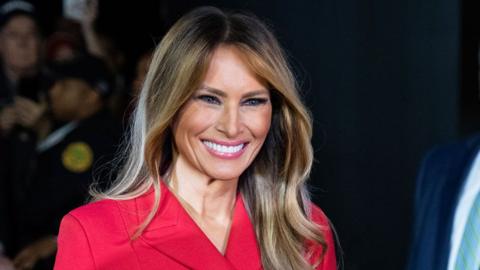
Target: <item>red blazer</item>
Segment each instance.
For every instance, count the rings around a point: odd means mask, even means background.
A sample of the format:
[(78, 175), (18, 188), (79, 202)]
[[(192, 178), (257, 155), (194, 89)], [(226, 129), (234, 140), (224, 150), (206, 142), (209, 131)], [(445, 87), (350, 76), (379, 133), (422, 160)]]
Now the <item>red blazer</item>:
[[(255, 231), (247, 213), (241, 195), (237, 197), (225, 255), (221, 254), (183, 208), (172, 193), (162, 183), (160, 207), (156, 216), (138, 239), (131, 240), (136, 229), (141, 223), (149, 212), (153, 202), (153, 190), (137, 198), (123, 201), (111, 200), (104, 200), (92, 203), (74, 210), (64, 217), (61, 224), (58, 239), (58, 249), (54, 270), (68, 269), (83, 270), (105, 270), (109, 269), (122, 270), (135, 270), (139, 269), (154, 270), (206, 269), (211, 270), (249, 270), (262, 269), (259, 248), (256, 239)], [(325, 227), (325, 235), (328, 247), (325, 257), (321, 263), (316, 269), (323, 270), (336, 270), (336, 262), (333, 238), (326, 217), (320, 209), (315, 206), (312, 209), (312, 218), (319, 224)], [(317, 247), (315, 254), (320, 252), (322, 247)]]

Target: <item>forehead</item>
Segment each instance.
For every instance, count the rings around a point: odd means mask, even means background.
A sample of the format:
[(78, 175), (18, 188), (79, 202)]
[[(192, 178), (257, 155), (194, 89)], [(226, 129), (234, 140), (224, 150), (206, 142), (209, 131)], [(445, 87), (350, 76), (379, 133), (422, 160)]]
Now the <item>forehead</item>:
[(34, 19), (27, 15), (21, 14), (17, 14), (19, 15), (15, 15), (8, 20), (5, 24), (3, 28), (3, 31), (21, 31), (25, 32), (30, 31), (36, 31), (36, 24), (34, 20)]
[(253, 70), (249, 64), (248, 58), (249, 56), (233, 45), (223, 45), (216, 48), (211, 57), (203, 82), (204, 85), (215, 88), (225, 90), (256, 90), (265, 89), (266, 87), (264, 80), (259, 77)]

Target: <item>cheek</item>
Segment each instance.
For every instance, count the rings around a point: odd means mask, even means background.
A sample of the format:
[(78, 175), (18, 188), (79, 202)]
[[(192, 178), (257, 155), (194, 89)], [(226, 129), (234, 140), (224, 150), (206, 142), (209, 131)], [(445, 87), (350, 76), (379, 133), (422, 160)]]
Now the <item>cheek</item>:
[(18, 42), (14, 41), (10, 41), (8, 44), (8, 48), (9, 52), (15, 53), (16, 54), (23, 53), (25, 50), (25, 46), (20, 46), (20, 44)]
[(271, 120), (272, 114), (270, 105), (262, 110), (257, 111), (249, 113), (246, 117), (247, 121), (246, 122), (249, 129), (256, 138), (259, 139), (264, 140), (266, 137), (269, 131), (271, 124)]
[(184, 133), (195, 134), (200, 133), (208, 128), (214, 124), (217, 117), (218, 112), (215, 110), (206, 108), (201, 105), (194, 103), (188, 103), (179, 115), (178, 121), (176, 125), (175, 124), (175, 129), (180, 131), (180, 133)]
[(9, 62), (15, 62), (15, 60), (19, 57), (18, 55), (19, 51), (17, 48), (16, 44), (12, 42), (6, 42), (5, 45), (3, 55), (4, 53), (6, 60), (7, 58)]
[(199, 110), (196, 105), (191, 103), (187, 103), (183, 109), (179, 113), (174, 123), (173, 128), (173, 133), (175, 144), (180, 154), (188, 156), (190, 155), (191, 147), (192, 147), (191, 140), (197, 138), (194, 136), (205, 130), (209, 126), (208, 121), (208, 116), (203, 110)]
[(39, 41), (35, 38), (32, 38), (29, 43), (28, 51), (31, 53), (35, 56), (37, 56), (40, 50), (40, 45)]

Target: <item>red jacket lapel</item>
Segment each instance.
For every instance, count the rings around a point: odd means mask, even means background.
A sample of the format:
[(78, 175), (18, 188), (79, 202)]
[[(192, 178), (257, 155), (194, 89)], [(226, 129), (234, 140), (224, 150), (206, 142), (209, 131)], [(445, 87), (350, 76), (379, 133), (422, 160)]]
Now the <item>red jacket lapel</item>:
[(238, 270), (245, 269), (261, 269), (260, 251), (257, 243), (255, 231), (247, 212), (241, 195), (239, 195), (236, 203), (226, 251), (225, 256)]
[(185, 212), (182, 207), (165, 185), (162, 185), (162, 202), (161, 200), (162, 209), (144, 232), (141, 237), (143, 241), (154, 249), (166, 255), (170, 258), (187, 267), (193, 269), (215, 269), (222, 270), (233, 269), (229, 262), (222, 256), (210, 242), (196, 225)]
[[(240, 195), (237, 198), (225, 256), (221, 254), (182, 207), (175, 197), (163, 183), (161, 189), (161, 198), (160, 207), (155, 217), (140, 237), (140, 241), (184, 266), (193, 269), (204, 269), (221, 270), (234, 269), (238, 270), (249, 269), (261, 269), (260, 257), (254, 230)], [(134, 209), (130, 205), (128, 212), (137, 215), (127, 215), (129, 220), (127, 222), (131, 234), (145, 218), (153, 203), (154, 193), (151, 191), (136, 199)]]

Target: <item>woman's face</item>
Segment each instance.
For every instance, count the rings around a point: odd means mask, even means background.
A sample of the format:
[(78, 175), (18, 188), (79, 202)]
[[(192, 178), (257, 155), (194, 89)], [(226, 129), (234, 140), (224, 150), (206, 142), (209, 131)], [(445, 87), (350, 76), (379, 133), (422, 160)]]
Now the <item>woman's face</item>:
[(269, 91), (248, 68), (242, 59), (239, 51), (234, 46), (220, 46), (214, 53), (205, 77), (201, 86), (181, 110), (173, 127), (174, 140), (179, 154), (177, 162), (181, 160), (194, 173), (199, 173), (211, 179), (222, 180), (237, 179), (253, 161), (261, 148), (270, 128), (272, 109)]

